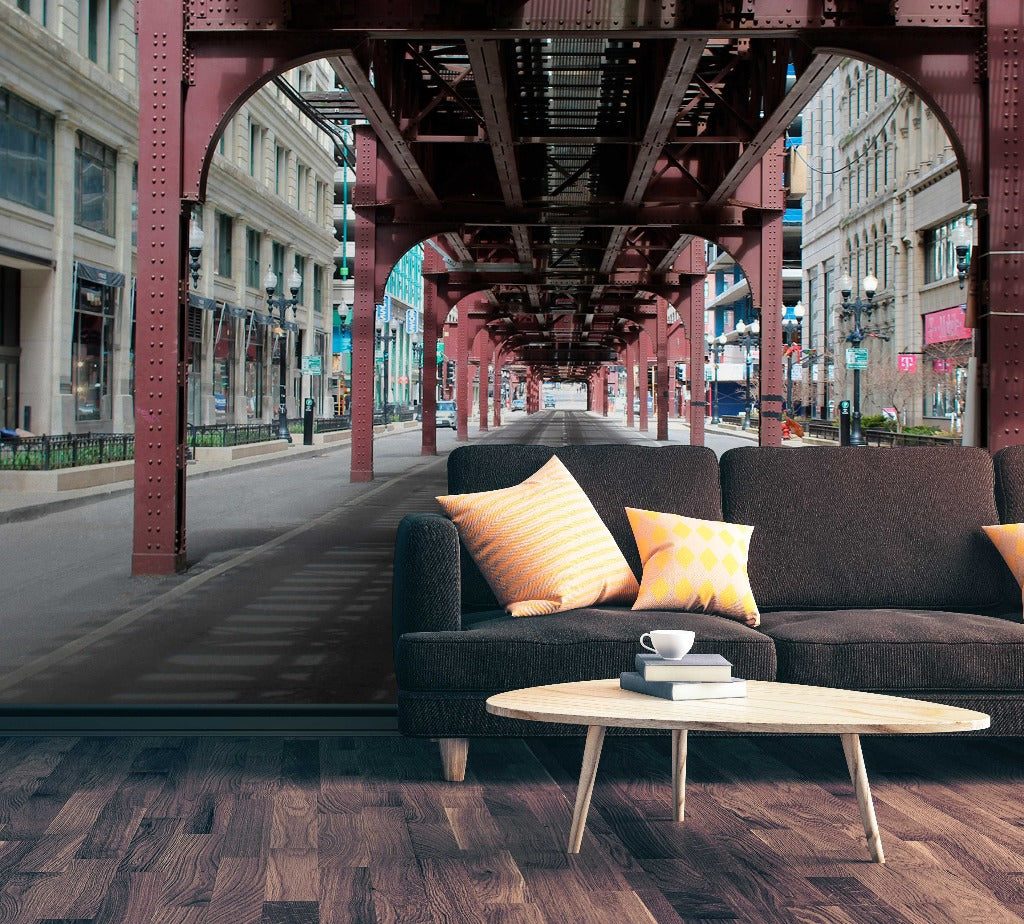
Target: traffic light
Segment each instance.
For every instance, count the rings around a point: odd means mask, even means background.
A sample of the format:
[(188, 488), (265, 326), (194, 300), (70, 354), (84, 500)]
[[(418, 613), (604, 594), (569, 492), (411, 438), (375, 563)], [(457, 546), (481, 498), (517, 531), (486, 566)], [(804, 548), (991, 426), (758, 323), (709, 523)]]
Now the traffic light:
[(685, 380), (685, 367), (680, 364), (676, 364), (675, 369), (675, 379), (678, 384), (683, 384)]
[(449, 386), (454, 386), (455, 382), (455, 367), (454, 363), (448, 363), (446, 367), (446, 384)]

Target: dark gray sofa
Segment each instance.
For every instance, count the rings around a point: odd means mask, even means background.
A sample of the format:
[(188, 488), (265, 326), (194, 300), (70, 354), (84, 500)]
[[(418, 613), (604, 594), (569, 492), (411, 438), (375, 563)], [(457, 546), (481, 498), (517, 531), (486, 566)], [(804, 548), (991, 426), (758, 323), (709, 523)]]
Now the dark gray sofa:
[[(449, 490), (454, 494), (516, 485), (557, 454), (588, 494), (639, 578), (642, 568), (624, 509), (628, 506), (754, 525), (748, 573), (762, 616), (758, 629), (729, 619), (692, 612), (635, 612), (621, 606), (514, 619), (506, 615), (460, 544), (453, 524), (441, 514), (414, 514), (403, 519), (396, 540), (393, 619), (400, 728), (405, 734), (442, 739), (442, 754), (472, 737), (580, 733), (579, 727), (511, 720), (486, 714), (483, 702), (494, 692), (547, 683), (611, 677), (632, 666), (640, 633), (651, 628), (687, 628), (698, 634), (693, 651), (723, 653), (740, 677), (885, 692), (959, 705), (992, 714), (991, 735), (1024, 734), (1024, 627), (1019, 586), (980, 527), (998, 522), (1014, 522), (1024, 519), (1024, 448), (1002, 451), (993, 460), (984, 449), (946, 448), (867, 449), (830, 447), (776, 448), (751, 446), (727, 451), (720, 462), (704, 447), (479, 445), (456, 448), (448, 460)], [(461, 767), (446, 760), (445, 775), (458, 779)]]

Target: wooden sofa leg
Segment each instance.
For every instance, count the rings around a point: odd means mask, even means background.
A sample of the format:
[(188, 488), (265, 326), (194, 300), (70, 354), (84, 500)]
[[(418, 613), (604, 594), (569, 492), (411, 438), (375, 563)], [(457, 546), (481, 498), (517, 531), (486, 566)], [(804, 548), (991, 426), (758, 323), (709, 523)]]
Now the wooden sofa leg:
[(464, 782), (468, 748), (468, 739), (462, 738), (439, 739), (439, 743), (443, 769), (443, 776), (446, 781), (453, 782)]

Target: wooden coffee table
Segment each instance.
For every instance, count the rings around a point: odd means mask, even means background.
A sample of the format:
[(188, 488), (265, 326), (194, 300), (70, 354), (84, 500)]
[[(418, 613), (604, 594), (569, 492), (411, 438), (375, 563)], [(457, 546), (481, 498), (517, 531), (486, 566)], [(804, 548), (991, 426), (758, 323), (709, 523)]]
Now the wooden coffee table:
[(955, 732), (988, 728), (990, 716), (970, 710), (913, 699), (839, 689), (748, 680), (746, 698), (687, 701), (669, 701), (620, 689), (618, 678), (558, 684), (516, 690), (491, 696), (486, 703), (487, 712), (511, 718), (588, 725), (588, 729), (567, 852), (579, 853), (606, 727), (622, 727), (671, 730), (674, 819), (680, 823), (684, 818), (687, 734), (689, 730), (794, 734), (839, 734), (864, 826), (869, 853), (874, 862), (885, 862), (859, 739), (860, 734), (913, 734)]

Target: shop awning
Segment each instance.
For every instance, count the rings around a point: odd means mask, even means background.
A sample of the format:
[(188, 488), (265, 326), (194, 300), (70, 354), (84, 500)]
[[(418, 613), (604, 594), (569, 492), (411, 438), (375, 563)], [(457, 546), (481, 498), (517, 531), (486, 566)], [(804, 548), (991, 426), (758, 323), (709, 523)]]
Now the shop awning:
[(75, 268), (78, 278), (92, 283), (114, 288), (122, 288), (125, 284), (125, 274), (87, 264), (77, 260)]
[(195, 308), (213, 312), (216, 308), (216, 300), (201, 296), (194, 293), (189, 293), (189, 306)]

